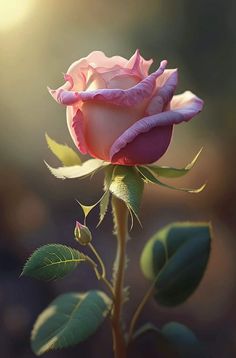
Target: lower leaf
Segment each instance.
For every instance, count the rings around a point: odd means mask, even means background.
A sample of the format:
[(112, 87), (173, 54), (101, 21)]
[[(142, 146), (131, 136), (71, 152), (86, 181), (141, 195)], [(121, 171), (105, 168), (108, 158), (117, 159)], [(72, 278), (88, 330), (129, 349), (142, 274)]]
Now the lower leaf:
[(59, 296), (40, 314), (33, 328), (31, 338), (32, 351), (37, 355), (41, 355), (50, 350), (63, 348), (77, 344), (85, 340), (90, 336), (95, 333), (98, 328), (102, 323), (110, 310), (111, 304), (110, 298), (104, 293), (100, 291), (93, 290), (85, 293), (67, 293)]
[(153, 334), (154, 347), (156, 347), (157, 352), (161, 357), (196, 358), (207, 358), (202, 345), (193, 332), (186, 326), (177, 322), (170, 322), (164, 325), (161, 330), (151, 323), (147, 323), (142, 326), (135, 332), (133, 336), (133, 340), (141, 339), (143, 336)]
[(187, 357), (196, 358), (202, 358), (206, 357), (205, 353), (202, 346), (197, 338), (193, 332), (189, 328), (184, 325), (177, 322), (171, 322), (165, 325), (164, 325), (161, 331), (162, 335), (166, 338), (169, 343), (175, 350), (179, 358), (189, 358)]

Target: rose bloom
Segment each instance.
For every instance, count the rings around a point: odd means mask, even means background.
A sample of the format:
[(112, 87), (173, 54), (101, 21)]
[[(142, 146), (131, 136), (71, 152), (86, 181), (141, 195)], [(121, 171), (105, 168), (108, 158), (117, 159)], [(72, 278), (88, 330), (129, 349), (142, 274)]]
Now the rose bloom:
[(178, 80), (177, 69), (166, 69), (167, 61), (162, 61), (159, 68), (149, 76), (148, 71), (153, 60), (146, 61), (137, 50), (129, 60), (119, 56), (108, 58), (103, 52), (95, 51), (71, 65), (65, 75), (65, 84), (56, 90), (49, 90), (54, 99), (59, 103), (67, 106), (67, 121), (69, 130), (75, 144), (81, 152), (114, 164), (129, 165), (148, 164), (156, 161), (166, 152), (171, 140), (173, 125), (189, 120), (201, 111), (204, 102), (189, 91), (178, 95), (174, 95)]

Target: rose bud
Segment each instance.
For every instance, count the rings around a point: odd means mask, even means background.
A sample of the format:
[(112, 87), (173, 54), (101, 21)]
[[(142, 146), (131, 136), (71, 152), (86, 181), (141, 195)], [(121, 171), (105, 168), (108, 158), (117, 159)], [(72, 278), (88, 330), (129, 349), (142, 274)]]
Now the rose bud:
[(76, 220), (76, 225), (74, 230), (75, 240), (79, 242), (81, 245), (85, 245), (89, 244), (92, 240), (92, 235), (90, 231), (87, 226), (83, 225), (77, 221)]
[(174, 93), (178, 82), (177, 69), (166, 69), (167, 61), (162, 61), (159, 68), (148, 76), (148, 71), (153, 60), (147, 61), (137, 52), (128, 60), (119, 56), (108, 58), (103, 52), (97, 51), (92, 52), (88, 56), (73, 63), (69, 68), (65, 76), (65, 84), (56, 90), (50, 90), (51, 94), (58, 103), (67, 106), (67, 122), (70, 133), (77, 148), (84, 154), (88, 153), (92, 156), (114, 164), (129, 165), (140, 165), (155, 162), (166, 152), (171, 140), (173, 125), (188, 121), (201, 111), (203, 106), (202, 100), (189, 91), (175, 96)]

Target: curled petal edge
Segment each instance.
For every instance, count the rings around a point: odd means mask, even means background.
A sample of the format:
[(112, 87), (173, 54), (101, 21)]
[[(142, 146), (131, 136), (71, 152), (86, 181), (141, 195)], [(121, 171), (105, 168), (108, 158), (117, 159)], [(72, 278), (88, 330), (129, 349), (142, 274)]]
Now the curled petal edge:
[(116, 154), (129, 143), (133, 141), (137, 136), (143, 133), (149, 132), (150, 130), (159, 126), (168, 126), (180, 123), (184, 121), (188, 121), (202, 110), (203, 106), (203, 101), (192, 93), (188, 91), (186, 92), (187, 98), (186, 103), (183, 102), (181, 107), (157, 114), (150, 116), (145, 117), (135, 123), (122, 134), (112, 145), (110, 149), (109, 158), (111, 162), (115, 154)]
[(167, 61), (163, 60), (160, 64), (160, 66), (157, 71), (156, 71), (141, 81), (136, 85), (130, 88), (125, 90), (119, 89), (100, 89), (92, 91), (80, 91), (82, 92), (71, 91), (66, 88), (66, 84), (71, 85), (68, 80), (65, 85), (55, 90), (49, 88), (49, 92), (56, 101), (61, 104), (66, 105), (73, 105), (80, 101), (84, 102), (88, 101), (95, 100), (99, 102), (104, 102), (114, 104), (120, 106), (130, 107), (137, 104), (141, 101), (151, 96), (155, 87), (156, 83), (156, 79), (163, 73), (167, 65)]

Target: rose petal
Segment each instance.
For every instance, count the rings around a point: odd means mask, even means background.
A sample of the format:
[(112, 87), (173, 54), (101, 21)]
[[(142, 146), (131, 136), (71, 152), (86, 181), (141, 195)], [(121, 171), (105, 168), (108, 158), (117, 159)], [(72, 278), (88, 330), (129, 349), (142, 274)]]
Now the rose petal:
[(104, 102), (121, 106), (129, 107), (137, 104), (147, 98), (151, 96), (155, 86), (157, 77), (159, 77), (164, 71), (168, 61), (162, 61), (160, 65), (159, 69), (131, 88), (125, 90), (119, 89), (100, 89), (93, 91), (88, 92), (84, 91), (79, 92), (65, 91), (61, 88), (59, 90), (53, 91), (51, 90), (50, 92), (54, 99), (59, 103), (66, 105), (70, 105), (74, 104), (80, 100), (84, 102), (88, 101), (95, 100), (99, 102)]
[(173, 98), (171, 102), (170, 103), (170, 108), (174, 110), (182, 110), (183, 112), (184, 108), (189, 113), (188, 116), (192, 112), (197, 113), (201, 111), (205, 102), (195, 95), (190, 91), (186, 91), (181, 94), (173, 96)]
[(152, 59), (148, 60), (146, 60), (140, 55), (140, 51), (137, 49), (134, 55), (131, 57), (126, 66), (126, 68), (131, 70), (133, 74), (142, 78), (144, 78), (148, 76), (148, 71), (153, 61)]
[[(127, 108), (110, 104), (93, 102), (85, 102), (81, 107), (84, 119), (84, 134), (90, 155), (104, 160), (109, 162), (109, 152), (112, 144), (121, 134), (138, 120), (141, 118), (140, 113), (144, 113), (144, 103), (142, 103), (137, 106)], [(143, 104), (143, 108), (139, 107)]]
[[(138, 82), (148, 76), (148, 72), (149, 68), (153, 61), (152, 59), (150, 60), (145, 60), (140, 54), (139, 50), (136, 50), (135, 54), (131, 57), (129, 61), (127, 61), (126, 65), (122, 67), (122, 66), (117, 64), (111, 69), (109, 69), (105, 67), (100, 67), (96, 66), (96, 71), (100, 73), (106, 82), (108, 82), (117, 76), (128, 75), (134, 76), (138, 78), (139, 80)], [(111, 85), (107, 87), (110, 88), (118, 88), (120, 87), (115, 87)]]
[(74, 109), (73, 107), (69, 106), (67, 108), (67, 123), (69, 131), (74, 142), (82, 154), (86, 154), (88, 152), (87, 147), (87, 145), (84, 136), (84, 121), (82, 112), (78, 109)]
[(172, 130), (173, 126), (164, 126), (160, 127), (157, 127), (146, 133), (142, 133), (137, 136), (131, 143), (129, 143), (112, 157), (112, 164), (129, 165), (134, 165), (149, 164), (154, 162), (158, 160), (166, 151), (170, 143), (172, 134)]
[(194, 116), (202, 110), (203, 105), (203, 101), (197, 97), (189, 91), (187, 91), (183, 94), (178, 96), (174, 96), (171, 102), (171, 110), (150, 116), (145, 117), (135, 123), (124, 132), (113, 144), (110, 149), (110, 158), (111, 162), (113, 158), (116, 153), (117, 153), (129, 143), (142, 133), (148, 132), (159, 126), (171, 126), (174, 124), (178, 124), (184, 121), (188, 121)]
[(156, 93), (152, 98), (147, 108), (147, 114), (150, 115), (157, 114), (163, 111), (168, 103), (169, 103), (173, 96), (177, 85), (178, 79), (178, 73), (177, 69), (172, 69), (174, 70), (165, 70), (163, 74), (159, 77), (157, 78), (156, 82), (157, 90), (156, 88)]
[(120, 89), (126, 89), (131, 88), (136, 85), (140, 82), (140, 78), (133, 75), (124, 74), (113, 77), (108, 83), (108, 88), (113, 89), (119, 88)]
[(108, 69), (109, 69), (117, 65), (124, 67), (127, 64), (128, 60), (120, 56), (107, 57), (102, 51), (93, 51), (85, 58), (87, 62), (91, 65), (95, 64), (97, 68), (98, 67), (105, 67)]
[(99, 51), (93, 51), (86, 57), (74, 62), (68, 69), (67, 74), (73, 78), (74, 82), (74, 88), (72, 89), (79, 91), (84, 90), (84, 82), (87, 78), (87, 71), (90, 66), (98, 68), (101, 67), (105, 68), (106, 70), (110, 70), (116, 66), (123, 67), (127, 64), (128, 60), (119, 56), (115, 56), (110, 58), (106, 56), (103, 52)]
[(55, 90), (53, 90), (48, 87), (48, 90), (51, 95), (59, 104), (68, 105), (72, 105), (78, 102), (79, 102), (80, 98), (78, 92), (68, 91), (66, 91), (62, 88), (63, 86)]
[(95, 89), (102, 88), (107, 88), (106, 83), (102, 77), (101, 74), (98, 73), (96, 69), (91, 66), (88, 67), (88, 68), (86, 84), (86, 91), (91, 91)]

